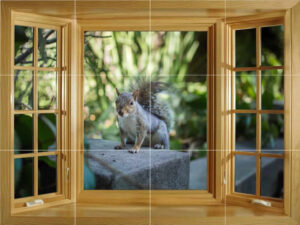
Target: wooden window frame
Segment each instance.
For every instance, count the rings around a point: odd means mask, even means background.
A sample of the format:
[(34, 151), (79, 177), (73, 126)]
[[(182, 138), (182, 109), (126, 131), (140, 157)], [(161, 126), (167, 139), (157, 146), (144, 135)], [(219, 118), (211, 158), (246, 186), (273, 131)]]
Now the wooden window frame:
[[(183, 28), (179, 19), (165, 20), (163, 23), (153, 20), (150, 28), (148, 20), (130, 21), (125, 20), (119, 21), (113, 20), (98, 24), (91, 24), (90, 21), (79, 21), (77, 31), (79, 39), (78, 56), (79, 86), (80, 100), (78, 112), (80, 112), (78, 124), (81, 124), (78, 130), (79, 150), (77, 153), (77, 202), (82, 203), (89, 203), (111, 201), (116, 200), (119, 204), (131, 202), (149, 204), (149, 197), (151, 192), (151, 202), (164, 205), (179, 204), (189, 204), (193, 201), (193, 204), (210, 204), (220, 202), (221, 197), (216, 190), (216, 168), (215, 160), (218, 153), (214, 150), (216, 145), (215, 134), (215, 112), (216, 108), (215, 103), (215, 75), (216, 65), (214, 62), (216, 55), (215, 39), (216, 29), (221, 24), (216, 24), (216, 20), (211, 20), (209, 24), (206, 19), (205, 24), (202, 19), (192, 19), (196, 25), (188, 25)], [(212, 101), (207, 105), (208, 115), (208, 128), (207, 132), (208, 148), (207, 156), (208, 170), (211, 175), (207, 174), (207, 190), (117, 190), (84, 190), (83, 168), (84, 156), (84, 141), (83, 111), (84, 101), (83, 103), (84, 77), (83, 65), (84, 59), (84, 32), (89, 31), (162, 31), (206, 31), (208, 36), (208, 63), (207, 69), (208, 93), (208, 97)], [(174, 200), (177, 198), (183, 199), (182, 201)]]
[[(240, 22), (247, 22), (284, 17), (285, 29), (285, 74), (291, 77), (290, 92), (290, 102), (284, 101), (289, 110), (285, 112), (291, 121), (290, 130), (285, 130), (285, 135), (289, 140), (291, 150), (286, 157), (290, 170), (290, 177), (285, 176), (285, 190), (290, 190), (284, 199), (284, 213), (288, 216), (300, 221), (299, 211), (300, 207), (299, 195), (300, 151), (299, 135), (300, 131), (300, 120), (297, 120), (300, 108), (298, 96), (300, 95), (300, 85), (299, 42), (300, 8), (299, 4), (290, 9), (291, 4), (279, 0), (276, 5), (268, 7), (265, 2), (250, 3), (251, 14), (258, 13), (254, 5), (258, 5), (264, 9), (281, 10), (274, 13), (267, 13), (233, 18), (215, 19), (195, 10), (193, 16), (187, 16), (177, 17), (178, 11), (171, 11), (167, 16), (157, 11), (157, 15), (161, 14), (161, 18), (152, 21), (152, 26), (165, 28), (166, 22), (172, 25), (174, 30), (187, 26), (193, 30), (208, 26), (214, 26), (214, 37), (212, 41), (215, 49), (211, 50), (214, 60), (212, 67), (213, 74), (218, 74), (215, 78), (215, 104), (215, 145), (216, 153), (214, 162), (216, 166), (215, 177), (215, 196), (208, 195), (206, 200), (200, 201), (198, 197), (194, 195), (193, 191), (184, 195), (174, 195), (177, 191), (152, 194), (152, 204), (169, 205), (192, 205), (197, 206), (202, 205), (233, 204), (254, 208), (248, 199), (232, 196), (230, 179), (232, 150), (230, 110), (230, 95), (232, 64), (230, 60), (230, 42), (231, 38), (230, 25)], [(37, 16), (36, 13), (45, 14), (35, 2), (17, 3), (7, 1), (1, 3), (1, 32), (0, 96), (1, 104), (8, 107), (0, 107), (1, 130), (0, 135), (0, 175), (2, 179), (0, 183), (0, 222), (7, 224), (19, 224), (25, 221), (23, 217), (16, 217), (16, 211), (12, 211), (11, 191), (12, 185), (11, 174), (13, 169), (10, 163), (12, 155), (7, 149), (12, 149), (12, 122), (11, 80), (7, 77), (12, 74), (12, 67), (13, 51), (11, 45), (13, 34), (12, 16), (17, 11), (22, 12), (26, 11), (35, 13), (22, 13), (33, 22), (38, 21), (42, 23), (54, 23), (66, 27), (63, 40), (64, 44), (63, 58), (67, 59), (63, 68), (68, 76), (67, 81), (62, 83), (68, 87), (67, 95), (63, 98), (67, 105), (67, 118), (63, 124), (68, 130), (67, 146), (69, 151), (64, 156), (69, 164), (70, 171), (65, 200), (47, 203), (41, 207), (46, 207), (75, 202), (99, 203), (124, 204), (135, 205), (148, 202), (144, 199), (149, 199), (149, 193), (144, 193), (137, 191), (133, 194), (120, 192), (116, 195), (105, 196), (98, 198), (89, 194), (88, 196), (80, 195), (80, 189), (76, 178), (80, 171), (78, 159), (82, 153), (79, 149), (82, 125), (80, 117), (81, 106), (77, 101), (80, 92), (80, 68), (79, 63), (82, 58), (82, 45), (79, 40), (81, 27), (87, 26), (91, 30), (99, 30), (99, 19), (83, 19), (79, 20), (58, 18), (59, 14), (64, 11), (63, 6), (69, 7), (67, 3), (52, 3), (57, 10), (56, 16)], [(100, 22), (103, 29), (110, 30), (113, 25), (116, 29), (124, 27), (128, 30), (141, 30), (150, 24), (147, 20), (125, 19), (127, 14), (122, 13), (123, 18), (105, 19)], [(248, 7), (249, 2), (244, 1), (238, 6), (234, 6), (230, 11), (232, 16), (241, 16), (239, 9)], [(34, 217), (25, 219), (33, 224), (43, 221), (43, 224), (54, 224), (47, 216), (44, 220)], [(225, 3), (218, 3), (218, 7), (223, 8)], [(270, 209), (262, 206), (255, 206), (265, 210)], [(56, 221), (61, 221), (61, 218), (56, 218)], [(32, 6), (32, 10), (27, 9)]]
[[(2, 45), (2, 50), (7, 52), (6, 58), (2, 58), (3, 65), (7, 64), (2, 70), (1, 84), (7, 83), (3, 85), (2, 90), (1, 102), (8, 107), (5, 113), (9, 120), (1, 120), (2, 126), (9, 128), (5, 133), (1, 132), (1, 141), (7, 140), (1, 143), (1, 163), (7, 170), (2, 178), (6, 186), (4, 189), (8, 194), (1, 196), (6, 203), (5, 211), (7, 211), (8, 215), (30, 210), (33, 210), (29, 207), (26, 207), (26, 202), (41, 198), (44, 202), (41, 208), (70, 202), (70, 176), (68, 172), (70, 168), (70, 144), (69, 140), (70, 124), (69, 120), (70, 114), (70, 104), (69, 99), (70, 79), (69, 75), (70, 71), (70, 64), (68, 50), (69, 49), (68, 42), (71, 23), (67, 20), (60, 19), (19, 12), (10, 11), (9, 21), (6, 24), (6, 31), (7, 45)], [(26, 26), (33, 27), (34, 35), (34, 57), (34, 66), (14, 66), (14, 33), (15, 25)], [(58, 93), (57, 104), (58, 108), (54, 110), (38, 110), (37, 105), (37, 75), (38, 71), (57, 71), (57, 95)], [(15, 110), (13, 98), (14, 94), (14, 70), (22, 70), (33, 71), (34, 106), (34, 110)], [(14, 159), (19, 158), (27, 158), (31, 156), (34, 160), (33, 187), (34, 192), (33, 196), (15, 199), (14, 196)], [(34, 142), (34, 153), (14, 154), (14, 115), (18, 114), (32, 114), (34, 130), (33, 136)], [(57, 152), (37, 152), (37, 138), (38, 114), (44, 114), (51, 113), (57, 115)], [(37, 67), (38, 45), (37, 39), (38, 35), (38, 28), (52, 29), (57, 30), (57, 66), (52, 68)], [(37, 161), (39, 156), (47, 156), (50, 155), (57, 155), (57, 192), (53, 193), (38, 195), (38, 172)], [(2, 109), (2, 116), (5, 111)]]
[[(62, 88), (61, 84), (62, 80), (61, 51), (61, 42), (62, 38), (61, 33), (62, 30), (60, 26), (31, 23), (25, 21), (16, 15), (15, 14), (13, 22), (14, 26), (19, 26), (32, 27), (34, 36), (33, 41), (33, 66), (13, 66), (13, 70), (29, 71), (33, 72), (33, 110), (19, 110), (13, 109), (14, 116), (24, 114), (31, 114), (33, 117), (33, 153), (14, 154), (14, 159), (32, 158), (34, 159), (33, 184), (33, 196), (29, 197), (14, 199), (14, 209), (23, 208), (26, 202), (36, 199), (50, 199), (54, 198), (61, 199), (62, 195), (61, 194), (65, 184), (61, 182), (65, 177), (62, 173), (63, 167), (62, 158), (61, 160), (63, 147), (61, 142), (62, 138), (61, 129), (62, 108), (61, 101)], [(56, 67), (38, 67), (38, 30), (40, 28), (56, 30), (57, 34), (57, 63)], [(42, 71), (56, 72), (57, 87), (57, 109), (39, 110), (38, 107), (38, 72)], [(57, 157), (57, 189), (56, 193), (52, 193), (40, 195), (38, 193), (38, 160), (40, 156), (49, 156), (51, 155)], [(56, 122), (57, 136), (56, 143), (57, 147), (56, 151), (46, 152), (38, 152), (38, 115), (45, 114), (50, 114), (48, 113), (54, 114), (57, 118)], [(12, 180), (14, 180), (14, 175), (12, 172)], [(13, 190), (12, 196), (14, 196), (14, 188)], [(15, 49), (13, 44), (13, 49)]]
[[(290, 64), (291, 60), (290, 51), (290, 11), (279, 14), (264, 15), (262, 18), (254, 19), (252, 17), (244, 18), (244, 21), (238, 20), (230, 20), (226, 27), (227, 37), (228, 55), (226, 59), (228, 67), (226, 72), (228, 77), (227, 84), (227, 91), (231, 98), (227, 100), (227, 109), (229, 113), (227, 119), (227, 123), (231, 137), (226, 154), (229, 159), (226, 166), (228, 177), (226, 201), (245, 205), (249, 205), (253, 199), (261, 199), (270, 202), (272, 205), (271, 210), (284, 212), (285, 214), (290, 215), (290, 207), (291, 201), (290, 197), (291, 189), (290, 179), (291, 173), (291, 105), (291, 69)], [(260, 187), (261, 183), (260, 176), (261, 169), (260, 165), (261, 157), (265, 157), (280, 158), (284, 160), (284, 194), (283, 199), (279, 199), (268, 197), (260, 196)], [(284, 110), (265, 110), (261, 109), (261, 71), (266, 70), (271, 70), (274, 69), (284, 69)], [(284, 66), (261, 66), (261, 27), (275, 26), (278, 25), (284, 25)], [(284, 154), (280, 154), (260, 153), (261, 139), (261, 114), (279, 114), (284, 115)], [(247, 155), (256, 156), (256, 195), (235, 192), (234, 163), (234, 155)], [(235, 151), (235, 113), (247, 113), (256, 115), (256, 152)], [(235, 73), (240, 71), (256, 71), (256, 84), (256, 109), (235, 109)], [(256, 67), (235, 67), (235, 30), (251, 29), (250, 28), (256, 29)]]

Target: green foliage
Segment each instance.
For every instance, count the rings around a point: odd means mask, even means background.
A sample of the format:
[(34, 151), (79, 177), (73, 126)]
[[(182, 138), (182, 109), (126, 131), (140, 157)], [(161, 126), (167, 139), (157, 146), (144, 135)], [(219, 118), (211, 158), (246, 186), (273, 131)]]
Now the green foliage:
[(56, 149), (56, 115), (54, 114), (41, 114), (40, 116), (39, 114), (38, 127), (38, 145), (39, 151), (46, 151), (51, 148), (54, 149)]
[(15, 115), (14, 124), (15, 124), (14, 135), (14, 143), (15, 153), (21, 153), (24, 151), (32, 150), (33, 148), (33, 122), (32, 115)]
[[(172, 149), (199, 149), (204, 150), (192, 154), (192, 159), (205, 156), (207, 145), (207, 114), (206, 110), (207, 100), (206, 76), (207, 72), (207, 32), (86, 32), (84, 47), (84, 104), (85, 102), (84, 113), (85, 138), (100, 138), (112, 140), (119, 140), (119, 132), (116, 121), (114, 102), (116, 98), (115, 89), (116, 87), (122, 91), (128, 90), (130, 84), (139, 76), (149, 76), (153, 79), (160, 79), (170, 84), (168, 94), (164, 93), (160, 96), (161, 100), (169, 104), (173, 112), (173, 124), (170, 134)], [(262, 105), (264, 109), (283, 107), (283, 70), (269, 71), (262, 75)], [(283, 45), (277, 44), (283, 42), (283, 27), (279, 29), (275, 28), (262, 31), (264, 42), (262, 49), (262, 60), (265, 65), (283, 65)], [(16, 25), (15, 34), (15, 65), (32, 65), (33, 29)], [(15, 115), (15, 153), (21, 153), (33, 149), (33, 128), (31, 115)], [(237, 108), (252, 108), (256, 97), (256, 82), (249, 73), (243, 72), (236, 80), (237, 84), (236, 97)], [(21, 72), (15, 72), (15, 105), (21, 109), (32, 109), (32, 75)], [(16, 193), (20, 196), (27, 196), (32, 194), (32, 162), (15, 161), (15, 173)], [(39, 47), (39, 66), (53, 66), (57, 54), (56, 49), (56, 34), (46, 30), (43, 34), (44, 39), (40, 38)], [(274, 147), (276, 138), (283, 138), (283, 118), (270, 118), (262, 120), (262, 130), (265, 134), (262, 138), (263, 145)], [(56, 135), (54, 115), (45, 116), (39, 123), (39, 145), (43, 149), (48, 149), (54, 145)], [(239, 65), (254, 64), (253, 49), (249, 52), (248, 47), (253, 46), (253, 35), (250, 31), (249, 35), (245, 33), (237, 39)], [(254, 121), (249, 114), (237, 122), (237, 138), (242, 137), (246, 139), (255, 135)], [(53, 79), (47, 83), (41, 84), (45, 92), (40, 97), (44, 96), (43, 108), (50, 108), (53, 101), (53, 95), (47, 98), (47, 86), (53, 93), (57, 92), (53, 87), (55, 82)], [(55, 170), (56, 166), (54, 161), (46, 157), (43, 161), (49, 170)], [(21, 182), (22, 176), (27, 184)], [(85, 140), (85, 149), (89, 147)], [(91, 173), (86, 168), (85, 174)]]
[(111, 103), (116, 100), (115, 87), (122, 91), (128, 91), (130, 84), (139, 76), (151, 76), (152, 80), (160, 80), (169, 84), (168, 94), (164, 93), (160, 96), (161, 100), (170, 105), (173, 112), (173, 126), (171, 130), (171, 148), (180, 150), (185, 149), (206, 149), (206, 121), (207, 87), (206, 89), (207, 39), (206, 32), (85, 32), (85, 39), (84, 71), (85, 77), (85, 95), (84, 99), (85, 105), (85, 136), (88, 138), (99, 138), (113, 140), (119, 140), (119, 132), (116, 121), (115, 105)]
[[(261, 72), (261, 94), (262, 109), (284, 109), (284, 70), (265, 70)], [(283, 26), (275, 26), (273, 27), (266, 27), (261, 29), (262, 37), (262, 65), (269, 66), (274, 66), (283, 65)], [(236, 82), (236, 109), (256, 109), (256, 72), (241, 72), (236, 74), (235, 80)], [(283, 126), (284, 128), (283, 118), (270, 115), (264, 115), (261, 123), (262, 129), (262, 148), (276, 148), (275, 144), (276, 140), (283, 140)], [(236, 43), (237, 53), (236, 57), (239, 62), (237, 66), (242, 65), (248, 67), (256, 64), (251, 56), (255, 55), (252, 51), (255, 47), (255, 32), (252, 30), (246, 30), (237, 35)], [(242, 119), (236, 119), (236, 139), (245, 140), (255, 137), (256, 133), (255, 126), (255, 118), (249, 114), (245, 114)], [(253, 46), (252, 50), (248, 54), (246, 50)]]

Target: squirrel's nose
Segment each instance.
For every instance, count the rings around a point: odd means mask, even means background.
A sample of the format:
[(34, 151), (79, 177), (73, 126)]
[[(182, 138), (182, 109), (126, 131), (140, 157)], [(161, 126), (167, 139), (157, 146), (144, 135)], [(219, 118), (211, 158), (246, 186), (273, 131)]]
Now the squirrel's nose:
[(119, 111), (119, 115), (122, 116), (123, 116), (123, 112), (121, 111)]

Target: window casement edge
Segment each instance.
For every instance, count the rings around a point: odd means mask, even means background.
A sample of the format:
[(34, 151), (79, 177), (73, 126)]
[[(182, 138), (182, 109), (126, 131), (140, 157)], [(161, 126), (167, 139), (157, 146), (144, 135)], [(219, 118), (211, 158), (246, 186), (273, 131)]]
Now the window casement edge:
[[(13, 149), (13, 138), (14, 132), (13, 125), (13, 100), (12, 95), (13, 85), (12, 78), (14, 63), (14, 48), (14, 23), (24, 23), (35, 26), (36, 20), (42, 26), (51, 26), (51, 24), (60, 27), (61, 31), (64, 31), (65, 41), (66, 44), (70, 43), (71, 37), (72, 21), (68, 19), (62, 19), (58, 18), (54, 19), (52, 17), (35, 15), (28, 13), (22, 13), (14, 11), (1, 2), (1, 66), (1, 72), (0, 81), (1, 85), (0, 92), (1, 104), (7, 107), (0, 107), (1, 113), (0, 152), (0, 177), (2, 177), (0, 197), (0, 205), (6, 207), (1, 207), (1, 224), (9, 224), (11, 216), (17, 213), (27, 211), (58, 205), (75, 202), (74, 197), (75, 190), (72, 186), (70, 181), (75, 178), (65, 180), (66, 176), (63, 175), (64, 189), (59, 192), (63, 194), (51, 194), (41, 195), (36, 198), (44, 200), (45, 204), (34, 207), (26, 207), (24, 202), (20, 199), (15, 200), (12, 195), (12, 191), (14, 187), (12, 176), (14, 170), (13, 165), (14, 152)], [(66, 140), (69, 140), (65, 145), (65, 149), (59, 153), (63, 163), (62, 170), (74, 166), (70, 162), (71, 158), (75, 156), (70, 149), (70, 115), (67, 115), (64, 124), (67, 134)], [(70, 95), (69, 91), (70, 87), (70, 75), (72, 70), (71, 66), (71, 55), (67, 53), (62, 61), (65, 65), (64, 71), (65, 77), (62, 84), (67, 91), (65, 97), (65, 107), (70, 107), (69, 103)], [(64, 52), (72, 48), (69, 46), (64, 46)]]
[[(227, 132), (231, 133), (231, 137), (227, 140), (230, 142), (226, 151), (226, 185), (226, 203), (238, 204), (248, 206), (253, 205), (252, 199), (261, 199), (271, 203), (271, 207), (261, 206), (259, 205), (262, 209), (280, 211), (289, 216), (290, 216), (290, 207), (291, 201), (290, 197), (291, 189), (290, 181), (291, 173), (291, 125), (291, 71), (290, 67), (291, 59), (291, 49), (290, 42), (291, 32), (290, 27), (291, 21), (290, 10), (287, 10), (276, 13), (272, 13), (259, 16), (248, 16), (244, 18), (238, 18), (228, 19), (226, 23), (225, 30), (226, 35), (225, 36), (226, 42), (225, 47), (225, 51), (227, 55), (225, 58), (225, 66), (227, 69), (226, 75), (229, 80), (227, 84), (227, 94), (232, 92), (231, 87), (233, 87), (234, 61), (233, 45), (234, 41), (234, 30), (253, 28), (283, 24), (285, 28), (284, 37), (284, 55), (285, 85), (284, 89), (285, 103), (284, 113), (285, 121), (284, 130), (285, 136), (284, 169), (284, 199), (282, 200), (262, 197), (256, 198), (256, 196), (239, 193), (234, 192), (234, 177), (233, 153), (232, 144), (234, 140), (234, 136), (232, 132), (234, 125), (231, 115), (227, 118), (229, 119)], [(230, 102), (226, 111), (230, 114), (234, 111), (231, 107), (233, 101), (236, 98), (232, 95), (230, 99), (228, 98)]]

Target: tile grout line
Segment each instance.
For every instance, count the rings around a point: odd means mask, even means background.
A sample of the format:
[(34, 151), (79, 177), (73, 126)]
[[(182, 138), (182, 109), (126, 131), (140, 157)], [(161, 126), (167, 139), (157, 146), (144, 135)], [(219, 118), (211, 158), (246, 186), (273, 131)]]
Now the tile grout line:
[[(225, 216), (224, 219), (225, 225), (227, 225), (227, 212), (226, 197), (227, 188), (227, 184), (223, 184), (225, 188), (224, 194), (223, 198), (224, 196), (224, 212)], [(225, 19), (224, 17), (225, 24), (224, 28), (225, 30), (227, 15), (227, 0), (224, 0), (224, 9)], [(227, 172), (226, 174), (227, 168), (227, 163), (225, 163), (225, 169), (224, 167), (225, 171), (224, 175), (225, 180), (227, 180)]]
[[(152, 152), (152, 148), (150, 147), (150, 154), (149, 165), (150, 163), (149, 172), (149, 225), (152, 225), (152, 188), (151, 184), (152, 182), (151, 178), (152, 174), (151, 162)], [(152, 43), (151, 29), (152, 23), (151, 19), (152, 13), (151, 15), (152, 0), (149, 0), (149, 26), (150, 44), (149, 59), (151, 59)], [(152, 73), (151, 69), (150, 72), (150, 90), (151, 92)], [(151, 146), (151, 137), (152, 135), (150, 131), (150, 133), (150, 146)], [(152, 122), (152, 117), (150, 117), (150, 125)], [(150, 102), (150, 110), (151, 108), (151, 100)], [(151, 63), (150, 65), (150, 70), (151, 68)]]
[[(75, 198), (76, 199), (75, 202), (76, 202), (75, 204), (75, 208), (74, 212), (75, 210), (74, 220), (75, 224), (73, 225), (77, 225), (77, 199), (78, 201), (77, 196), (77, 185), (75, 185), (75, 193), (72, 193), (76, 195)], [(74, 20), (76, 28), (77, 28), (77, 0), (74, 0)], [(77, 43), (77, 33), (78, 35), (77, 29), (73, 32), (75, 32), (75, 43)], [(77, 183), (77, 176), (75, 176), (76, 181), (75, 184)], [(78, 52), (75, 52), (75, 56), (77, 53)], [(76, 75), (78, 72), (79, 71), (76, 71)]]

